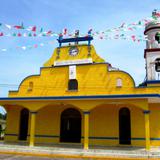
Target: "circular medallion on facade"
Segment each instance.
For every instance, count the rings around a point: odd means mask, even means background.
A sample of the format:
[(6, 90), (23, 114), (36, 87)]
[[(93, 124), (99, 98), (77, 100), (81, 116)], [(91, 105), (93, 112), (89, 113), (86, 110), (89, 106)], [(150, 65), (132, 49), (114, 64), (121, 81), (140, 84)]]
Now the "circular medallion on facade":
[(77, 55), (79, 51), (77, 47), (71, 47), (69, 50), (69, 55), (74, 56), (76, 56)]

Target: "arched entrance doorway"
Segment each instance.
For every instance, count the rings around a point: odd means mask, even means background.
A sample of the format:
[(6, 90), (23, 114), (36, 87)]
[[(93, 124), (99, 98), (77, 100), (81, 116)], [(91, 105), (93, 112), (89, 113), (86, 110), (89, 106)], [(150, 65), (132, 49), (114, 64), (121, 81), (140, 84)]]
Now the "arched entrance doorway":
[(130, 114), (130, 110), (127, 108), (121, 108), (119, 112), (119, 143), (122, 144), (131, 144), (131, 125)]
[(64, 110), (61, 114), (61, 118), (60, 135), (60, 142), (67, 142), (80, 143), (81, 141), (81, 115), (79, 111), (73, 108), (71, 108)]
[(27, 140), (28, 128), (28, 124), (29, 114), (29, 110), (24, 108), (24, 109), (21, 110), (20, 115), (20, 125), (19, 136), (19, 140)]

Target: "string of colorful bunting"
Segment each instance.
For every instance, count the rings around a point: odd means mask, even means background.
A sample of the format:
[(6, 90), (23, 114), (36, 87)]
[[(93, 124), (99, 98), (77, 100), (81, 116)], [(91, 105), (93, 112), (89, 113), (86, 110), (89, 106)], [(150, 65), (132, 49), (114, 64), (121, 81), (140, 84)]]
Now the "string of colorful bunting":
[(56, 41), (57, 40), (53, 40), (51, 41), (38, 43), (31, 45), (27, 45), (23, 46), (25, 45), (21, 46), (17, 46), (14, 48), (9, 48), (11, 49), (5, 48), (0, 49), (1, 53), (2, 52), (10, 51), (16, 48), (17, 49), (24, 51), (28, 49), (33, 49), (46, 46), (46, 45), (50, 44), (54, 44)]
[[(0, 27), (1, 31), (0, 30), (0, 36), (4, 36), (11, 37), (11, 36), (16, 37), (36, 37), (49, 36), (54, 37), (52, 36), (58, 37), (59, 33), (57, 33), (51, 30), (45, 31), (44, 32), (44, 27), (40, 27), (34, 26), (25, 27), (23, 23), (20, 25), (14, 25), (4, 24), (0, 23)], [(156, 14), (150, 18), (146, 18), (129, 24), (125, 23), (125, 22), (120, 25), (120, 26), (115, 28), (107, 29), (104, 31), (98, 31), (92, 32), (92, 36), (97, 36), (101, 34), (107, 34), (115, 32), (116, 32), (134, 31), (140, 28), (144, 28), (144, 26), (148, 23), (152, 21), (152, 23), (157, 23), (158, 20), (159, 22), (160, 15), (159, 11), (158, 14), (156, 11)], [(74, 32), (69, 33), (67, 28), (65, 28), (64, 30), (63, 28), (62, 34), (65, 36), (72, 37), (74, 36)], [(5, 27), (10, 30), (17, 30), (14, 32), (10, 33), (9, 34), (7, 29), (7, 33), (4, 32), (6, 31), (2, 31)], [(26, 31), (25, 33), (19, 32), (21, 31)], [(80, 36), (85, 36), (84, 34), (80, 34)]]
[[(94, 37), (95, 39), (106, 40), (118, 39), (123, 40), (131, 40), (134, 42), (140, 42), (149, 41), (147, 37), (142, 35), (138, 35), (134, 34), (128, 35), (125, 34), (126, 31), (135, 31), (140, 28), (144, 28), (148, 23), (160, 23), (160, 12), (154, 11), (151, 18), (146, 18), (133, 23), (128, 24), (126, 23), (122, 23), (119, 27), (108, 29), (107, 29), (104, 31), (92, 31), (94, 30), (90, 29), (90, 35)], [(67, 28), (64, 28), (62, 32), (63, 33), (58, 33), (54, 32), (51, 30), (46, 31), (45, 32), (44, 27), (40, 27), (34, 26), (25, 27), (23, 23), (20, 25), (14, 25), (4, 24), (0, 23), (0, 37), (47, 37), (58, 37), (60, 34), (66, 37), (74, 37), (75, 35), (75, 31), (73, 32), (69, 32)], [(22, 46), (18, 46), (15, 48), (19, 49), (24, 50), (36, 48), (45, 46), (46, 45), (55, 43), (56, 40), (53, 40), (48, 42), (35, 44), (33, 45)], [(11, 49), (3, 48), (1, 49), (0, 50), (1, 52), (5, 52)], [(88, 36), (85, 34), (81, 34), (78, 36)], [(150, 40), (152, 44), (154, 42), (154, 38), (153, 40)]]

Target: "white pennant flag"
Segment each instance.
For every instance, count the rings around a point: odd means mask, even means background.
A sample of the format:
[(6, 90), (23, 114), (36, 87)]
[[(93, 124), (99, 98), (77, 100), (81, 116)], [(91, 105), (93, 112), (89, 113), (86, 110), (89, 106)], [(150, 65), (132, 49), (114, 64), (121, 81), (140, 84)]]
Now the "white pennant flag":
[(8, 50), (6, 49), (1, 49), (1, 51), (5, 51), (4, 52)]
[(25, 37), (27, 37), (27, 34), (25, 33), (22, 35)]
[(25, 50), (26, 48), (26, 46), (22, 46), (22, 49)]
[(44, 46), (44, 44), (42, 43), (40, 43), (40, 46)]
[(9, 29), (13, 28), (10, 26), (12, 25), (5, 24), (5, 26)]

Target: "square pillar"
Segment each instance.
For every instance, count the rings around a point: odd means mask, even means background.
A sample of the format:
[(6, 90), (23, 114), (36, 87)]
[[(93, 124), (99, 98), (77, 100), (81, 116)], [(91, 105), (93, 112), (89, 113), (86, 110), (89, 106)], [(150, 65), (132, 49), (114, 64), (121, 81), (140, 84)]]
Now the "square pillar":
[(149, 152), (150, 148), (150, 130), (149, 117), (150, 111), (148, 110), (144, 110), (143, 113), (144, 113), (145, 125), (145, 136), (146, 150), (148, 150)]
[(89, 116), (90, 112), (83, 112), (84, 114), (84, 149), (87, 150), (88, 150), (89, 146)]
[(37, 112), (32, 112), (31, 110), (30, 115), (31, 115), (30, 126), (30, 133), (29, 146), (32, 147), (34, 146), (35, 142), (35, 128), (36, 120), (36, 116)]

